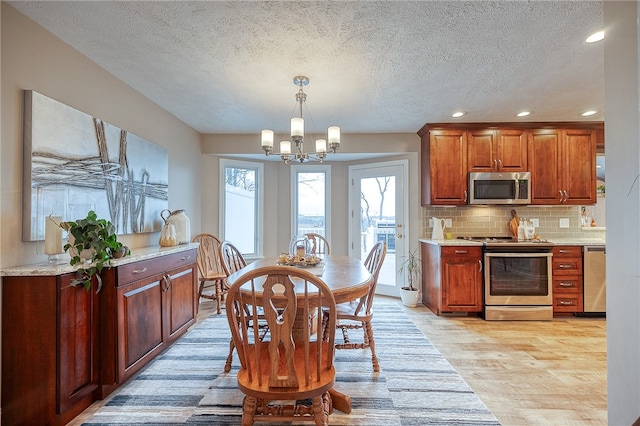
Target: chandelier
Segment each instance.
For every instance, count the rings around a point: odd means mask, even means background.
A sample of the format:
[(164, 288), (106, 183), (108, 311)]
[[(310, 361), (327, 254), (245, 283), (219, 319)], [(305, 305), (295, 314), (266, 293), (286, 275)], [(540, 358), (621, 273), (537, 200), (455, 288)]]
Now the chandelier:
[[(296, 96), (296, 101), (299, 106), (299, 117), (295, 117), (291, 118), (291, 141), (287, 140), (280, 141), (280, 153), (273, 153), (274, 134), (273, 130), (262, 130), (261, 137), (261, 145), (266, 155), (275, 154), (280, 156), (287, 165), (292, 161), (298, 161), (303, 164), (306, 161), (316, 161), (323, 162), (329, 150), (334, 154), (340, 145), (340, 128), (337, 126), (332, 126), (328, 128), (327, 139), (317, 139), (315, 142), (315, 152), (304, 152), (303, 146), (304, 132), (303, 106), (306, 100), (307, 95), (303, 92), (303, 87), (309, 84), (309, 78), (305, 76), (297, 76), (293, 78), (293, 83), (300, 88)], [(292, 153), (292, 141), (295, 145), (295, 151)]]

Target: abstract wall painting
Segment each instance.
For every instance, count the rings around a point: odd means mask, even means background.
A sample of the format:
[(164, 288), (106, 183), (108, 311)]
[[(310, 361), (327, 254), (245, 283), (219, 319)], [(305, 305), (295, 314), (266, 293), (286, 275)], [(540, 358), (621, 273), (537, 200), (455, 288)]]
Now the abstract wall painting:
[(39, 241), (44, 239), (45, 220), (49, 215), (60, 216), (65, 220), (74, 220), (84, 218), (89, 210), (94, 210), (100, 218), (107, 218), (116, 226), (118, 234), (133, 234), (159, 231), (162, 226), (160, 212), (168, 207), (168, 151), (160, 146), (34, 91), (25, 90), (24, 147), (23, 241)]

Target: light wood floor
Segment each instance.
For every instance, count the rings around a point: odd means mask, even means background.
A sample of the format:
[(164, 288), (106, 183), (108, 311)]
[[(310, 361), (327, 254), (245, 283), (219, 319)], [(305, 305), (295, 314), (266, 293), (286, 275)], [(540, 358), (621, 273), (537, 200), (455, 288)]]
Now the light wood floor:
[(416, 309), (405, 308), (409, 315), (442, 354), (453, 366), (503, 425), (607, 425), (606, 332), (606, 320), (602, 318), (576, 318), (572, 317), (556, 318), (552, 321), (485, 321), (478, 317), (446, 316), (437, 316), (421, 304)]

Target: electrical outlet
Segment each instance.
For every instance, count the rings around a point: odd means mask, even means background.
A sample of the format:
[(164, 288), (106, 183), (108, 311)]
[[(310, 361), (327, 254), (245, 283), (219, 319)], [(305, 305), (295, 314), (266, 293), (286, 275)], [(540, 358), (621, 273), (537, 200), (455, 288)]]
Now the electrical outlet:
[(569, 218), (560, 218), (559, 221), (559, 227), (562, 228), (569, 228), (570, 225)]
[(531, 218), (530, 220), (531, 224), (535, 227), (539, 227), (539, 219), (537, 218)]
[(452, 227), (452, 219), (448, 218), (446, 219), (445, 220), (445, 226), (448, 227)]

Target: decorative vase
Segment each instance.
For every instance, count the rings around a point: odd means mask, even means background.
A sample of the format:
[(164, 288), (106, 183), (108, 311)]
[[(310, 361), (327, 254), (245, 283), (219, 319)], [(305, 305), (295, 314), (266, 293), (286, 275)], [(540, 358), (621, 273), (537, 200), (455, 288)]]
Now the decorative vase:
[(410, 290), (409, 287), (404, 287), (400, 289), (401, 299), (404, 306), (410, 307), (416, 307), (420, 296), (420, 292), (416, 289), (414, 290)]

